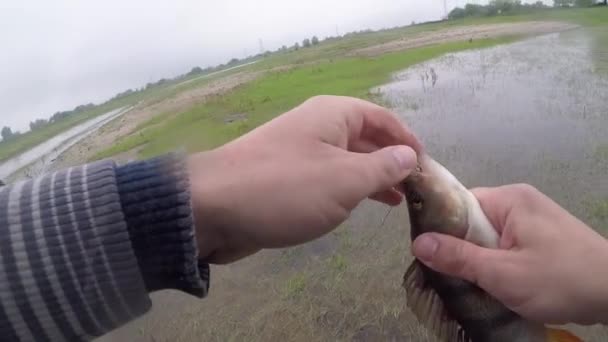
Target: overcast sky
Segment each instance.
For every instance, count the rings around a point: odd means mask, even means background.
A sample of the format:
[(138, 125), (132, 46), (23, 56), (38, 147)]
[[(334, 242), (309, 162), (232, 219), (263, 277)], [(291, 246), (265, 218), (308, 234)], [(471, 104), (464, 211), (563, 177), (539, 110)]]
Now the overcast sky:
[[(223, 63), (233, 57), (242, 57), (259, 52), (259, 39), (263, 40), (264, 47), (270, 51), (314, 35), (321, 37), (367, 28), (375, 29), (437, 19), (443, 15), (443, 0), (308, 0), (304, 1), (266, 0), (178, 0), (174, 1), (138, 0), (113, 0), (91, 1), (74, 0), (24, 1), (1, 1), (0, 9), (0, 125), (23, 131), (28, 129), (28, 123), (35, 118), (49, 118), (54, 112), (71, 109), (80, 104), (103, 101), (125, 89), (139, 87), (148, 82), (186, 72), (194, 66), (205, 66)], [(448, 7), (465, 4), (466, 0), (448, 0)]]

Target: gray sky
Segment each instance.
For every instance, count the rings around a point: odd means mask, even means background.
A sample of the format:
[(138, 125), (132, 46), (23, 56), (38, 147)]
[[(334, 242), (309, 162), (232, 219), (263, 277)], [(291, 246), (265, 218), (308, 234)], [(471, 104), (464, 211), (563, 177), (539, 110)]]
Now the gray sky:
[[(361, 29), (391, 27), (417, 21), (436, 20), (443, 14), (443, 0), (317, 0), (295, 1), (273, 0), (178, 0), (174, 1), (138, 0), (108, 0), (98, 1), (64, 0), (12, 1), (6, 0), (0, 3), (0, 102), (0, 125), (23, 131), (28, 129), (28, 123), (35, 118), (47, 118), (57, 111), (71, 109), (77, 105), (90, 102), (99, 103), (125, 89), (139, 87), (149, 82), (187, 72), (193, 66), (206, 66), (222, 63), (233, 57), (241, 57), (259, 52), (259, 38), (263, 39), (264, 47), (270, 50), (316, 35), (320, 37)], [(448, 0), (448, 5), (464, 4), (464, 0)]]

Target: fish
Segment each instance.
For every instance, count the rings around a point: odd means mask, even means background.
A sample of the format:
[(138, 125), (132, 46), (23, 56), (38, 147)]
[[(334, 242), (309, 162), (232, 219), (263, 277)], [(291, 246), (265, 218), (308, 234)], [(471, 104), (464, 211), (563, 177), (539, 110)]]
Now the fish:
[[(404, 273), (402, 285), (406, 293), (407, 305), (418, 321), (441, 342), (583, 342), (580, 338), (565, 329), (551, 328), (543, 324), (526, 319), (509, 309), (505, 305), (475, 284), (471, 282), (434, 271), (415, 258)], [(451, 172), (425, 152), (419, 155), (417, 168), (399, 185), (405, 196), (409, 217), (411, 242), (423, 233), (434, 232), (453, 236), (487, 248), (498, 248), (500, 236), (488, 219), (474, 194), (461, 183)]]

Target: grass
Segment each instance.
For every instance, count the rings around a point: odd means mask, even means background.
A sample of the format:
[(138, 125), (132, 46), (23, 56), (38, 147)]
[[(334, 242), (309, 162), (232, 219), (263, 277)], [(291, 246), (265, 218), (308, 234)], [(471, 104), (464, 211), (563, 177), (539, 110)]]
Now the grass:
[[(169, 119), (165, 116), (159, 116), (141, 126), (138, 132), (119, 140), (116, 144), (92, 156), (90, 160), (105, 158), (142, 146), (138, 157), (145, 158), (161, 154), (179, 147), (184, 147), (191, 152), (214, 148), (245, 133), (312, 96), (321, 94), (346, 95), (379, 101), (368, 89), (387, 81), (390, 74), (396, 71), (446, 53), (491, 46), (512, 41), (518, 37), (507, 37), (474, 41), (473, 43), (459, 42), (428, 46), (411, 50), (387, 54), (374, 58), (345, 58), (345, 54), (349, 51), (421, 33), (465, 25), (489, 24), (535, 20), (557, 20), (571, 22), (591, 27), (608, 23), (608, 8), (567, 10), (556, 9), (521, 15), (466, 19), (430, 24), (424, 24), (375, 32), (354, 34), (346, 38), (326, 41), (314, 47), (291, 52), (277, 53), (255, 64), (244, 67), (240, 71), (262, 70), (281, 65), (296, 65), (292, 70), (274, 72), (222, 96), (218, 96)], [(248, 120), (227, 124), (223, 122), (223, 117), (235, 113), (247, 113)]]
[[(64, 131), (98, 115), (125, 105), (130, 105), (144, 100), (149, 104), (154, 104), (188, 90), (203, 86), (211, 81), (234, 73), (268, 69), (275, 66), (286, 65), (302, 65), (308, 63), (321, 63), (322, 67), (327, 67), (337, 60), (342, 60), (342, 56), (349, 51), (417, 34), (460, 26), (536, 20), (555, 20), (566, 21), (588, 26), (599, 26), (608, 22), (608, 8), (591, 8), (589, 9), (554, 9), (532, 13), (484, 18), (468, 18), (446, 22), (410, 26), (373, 32), (352, 34), (340, 39), (331, 39), (311, 48), (290, 52), (277, 52), (254, 64), (203, 77), (195, 76), (137, 93), (117, 101), (111, 101), (92, 110), (56, 123), (34, 132), (29, 132), (7, 142), (0, 142), (0, 161), (7, 159), (39, 144)], [(121, 141), (116, 145), (96, 155), (92, 159), (107, 157), (126, 149), (145, 144), (156, 140), (157, 135), (147, 131), (143, 136), (125, 141)], [(211, 146), (218, 142), (227, 141), (213, 134), (204, 142), (194, 144), (189, 141), (194, 133), (193, 129), (183, 141), (188, 145)], [(232, 138), (234, 133), (245, 132), (259, 123), (256, 118), (253, 123), (243, 124), (235, 128), (219, 128), (225, 131), (225, 136)], [(356, 96), (367, 95), (360, 88), (351, 93), (345, 88), (324, 87), (331, 93), (334, 89), (336, 94), (344, 94)], [(142, 156), (154, 155), (157, 148), (149, 148)], [(218, 128), (213, 121), (208, 121), (212, 129)], [(293, 79), (292, 84), (302, 85), (297, 79)], [(200, 117), (207, 116), (199, 110)], [(400, 67), (407, 67), (406, 63)]]
[[(513, 41), (516, 37), (504, 37), (495, 39), (477, 40), (473, 42), (457, 42), (425, 47), (412, 50), (388, 54), (375, 58), (346, 58), (300, 67), (287, 71), (274, 72), (237, 89), (227, 95), (219, 96), (165, 121), (157, 118), (142, 127), (141, 131), (118, 141), (115, 145), (95, 155), (93, 159), (105, 158), (144, 145), (139, 157), (145, 158), (161, 154), (183, 146), (190, 152), (214, 148), (252, 129), (300, 103), (310, 97), (320, 94), (345, 95), (370, 99), (369, 89), (387, 81), (393, 72), (424, 61), (452, 52), (493, 46), (497, 44)], [(235, 113), (247, 113), (248, 120), (226, 124), (223, 120), (224, 116)]]
[(602, 144), (597, 147), (596, 148), (594, 155), (594, 156), (597, 160), (604, 161), (608, 161), (608, 144)]
[(605, 24), (608, 20), (608, 9), (553, 9), (526, 14), (509, 15), (492, 17), (468, 18), (443, 22), (427, 23), (372, 32), (354, 34), (345, 38), (329, 40), (311, 48), (274, 54), (254, 65), (251, 69), (263, 69), (274, 66), (292, 64), (299, 64), (339, 58), (349, 52), (354, 50), (388, 42), (410, 36), (462, 26), (519, 22), (534, 20), (553, 20), (564, 21), (587, 26), (597, 26)]
[(608, 234), (608, 197), (607, 199), (599, 200), (592, 203), (589, 207), (589, 215), (591, 218), (591, 223), (594, 228), (595, 229), (604, 234)]

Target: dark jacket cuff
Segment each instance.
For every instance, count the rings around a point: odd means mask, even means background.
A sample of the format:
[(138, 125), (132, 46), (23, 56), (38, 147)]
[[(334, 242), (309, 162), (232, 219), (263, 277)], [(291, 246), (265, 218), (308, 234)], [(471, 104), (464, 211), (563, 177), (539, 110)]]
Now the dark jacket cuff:
[(185, 160), (182, 154), (171, 154), (147, 160), (132, 162), (117, 168), (116, 172), (119, 194), (131, 241), (148, 292), (165, 289), (173, 289), (180, 290), (198, 297), (204, 297), (208, 294), (210, 276), (209, 265), (199, 261), (192, 212), (189, 182)]

